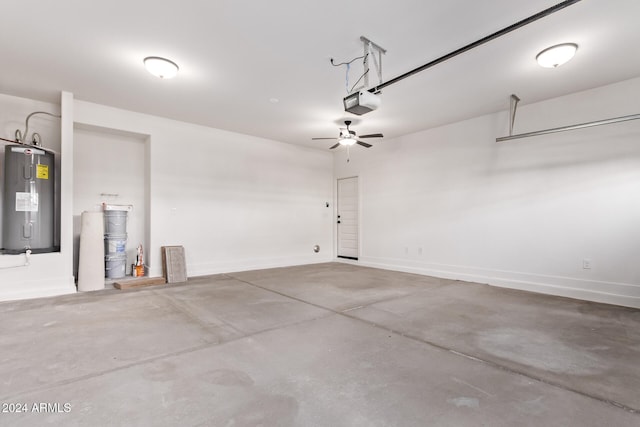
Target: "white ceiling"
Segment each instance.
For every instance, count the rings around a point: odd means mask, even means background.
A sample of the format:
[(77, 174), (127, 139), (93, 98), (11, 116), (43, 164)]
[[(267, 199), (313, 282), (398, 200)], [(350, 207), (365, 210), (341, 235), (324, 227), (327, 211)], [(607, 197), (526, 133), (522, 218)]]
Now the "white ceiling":
[[(0, 30), (0, 93), (56, 102), (61, 90), (70, 91), (78, 99), (277, 140), (327, 149), (332, 141), (311, 141), (311, 137), (337, 137), (337, 122), (347, 116), (359, 122), (355, 127), (359, 134), (382, 132), (389, 138), (508, 108), (508, 95), (517, 93), (524, 104), (639, 76), (640, 0), (584, 0), (543, 19), (386, 88), (382, 95), (382, 105), (377, 111), (358, 117), (343, 113), (342, 103), (345, 92), (345, 67), (332, 67), (329, 58), (341, 62), (362, 54), (361, 34), (388, 50), (383, 59), (383, 77), (385, 81), (560, 2), (556, 0), (398, 0), (269, 0), (193, 0), (189, 1), (127, 0), (94, 1), (78, 0), (3, 0)], [(536, 64), (535, 56), (543, 47), (570, 41), (581, 46), (574, 60), (559, 69), (543, 69)], [(141, 62), (145, 56), (164, 56), (180, 64), (180, 74), (173, 80), (161, 80), (146, 73)], [(357, 60), (349, 76), (352, 84), (363, 70)]]

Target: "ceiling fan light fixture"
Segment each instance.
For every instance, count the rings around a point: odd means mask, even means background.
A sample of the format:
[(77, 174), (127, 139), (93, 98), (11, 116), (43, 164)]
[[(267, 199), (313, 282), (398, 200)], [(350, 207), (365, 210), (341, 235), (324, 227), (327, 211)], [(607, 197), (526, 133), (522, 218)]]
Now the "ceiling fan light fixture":
[(564, 43), (562, 44), (555, 45), (541, 51), (536, 57), (536, 59), (539, 65), (546, 68), (555, 68), (566, 63), (573, 58), (578, 48), (578, 45), (574, 43)]
[(353, 138), (345, 137), (341, 137), (338, 141), (341, 145), (350, 146), (354, 145), (356, 142), (357, 141)]
[(151, 56), (145, 58), (143, 62), (148, 72), (162, 79), (167, 79), (175, 77), (177, 75), (179, 68), (177, 64), (170, 60), (162, 57)]
[(351, 120), (345, 120), (344, 122), (347, 128), (339, 128), (339, 136), (336, 138), (312, 138), (312, 140), (337, 140), (337, 143), (328, 149), (332, 150), (340, 146), (348, 146), (347, 147), (357, 144), (366, 148), (371, 148), (372, 145), (362, 141), (358, 138), (382, 138), (384, 134), (379, 133), (364, 135), (357, 136), (355, 131), (349, 128), (352, 122)]

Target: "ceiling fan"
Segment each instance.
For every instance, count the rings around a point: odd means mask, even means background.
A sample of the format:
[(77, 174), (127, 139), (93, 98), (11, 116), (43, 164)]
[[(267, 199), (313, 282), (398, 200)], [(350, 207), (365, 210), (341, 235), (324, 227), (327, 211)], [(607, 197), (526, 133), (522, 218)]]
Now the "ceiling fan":
[(350, 146), (356, 144), (360, 145), (369, 149), (372, 145), (362, 141), (358, 140), (358, 138), (382, 138), (384, 134), (380, 133), (356, 136), (356, 132), (350, 129), (349, 127), (352, 122), (353, 121), (347, 120), (344, 122), (347, 128), (340, 128), (340, 135), (336, 138), (312, 138), (312, 140), (337, 140), (338, 142), (329, 149), (335, 149), (341, 145)]

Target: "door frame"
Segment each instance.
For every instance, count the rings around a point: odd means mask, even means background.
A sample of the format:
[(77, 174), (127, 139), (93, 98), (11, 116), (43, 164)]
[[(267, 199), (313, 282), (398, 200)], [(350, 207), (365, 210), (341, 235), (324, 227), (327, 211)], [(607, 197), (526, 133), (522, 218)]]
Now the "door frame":
[[(357, 263), (361, 258), (362, 237), (361, 232), (362, 206), (361, 187), (361, 177), (357, 175), (349, 175), (335, 178), (334, 189), (334, 202), (333, 223), (334, 259), (341, 262), (353, 263)], [(346, 257), (339, 257), (338, 252), (338, 228), (337, 219), (339, 206), (338, 203), (338, 184), (340, 180), (351, 178), (357, 178), (357, 183), (356, 187), (357, 191), (357, 203), (358, 209), (357, 218), (358, 222), (357, 227), (357, 235), (358, 233), (357, 241), (358, 245), (357, 254), (357, 259), (354, 259)]]

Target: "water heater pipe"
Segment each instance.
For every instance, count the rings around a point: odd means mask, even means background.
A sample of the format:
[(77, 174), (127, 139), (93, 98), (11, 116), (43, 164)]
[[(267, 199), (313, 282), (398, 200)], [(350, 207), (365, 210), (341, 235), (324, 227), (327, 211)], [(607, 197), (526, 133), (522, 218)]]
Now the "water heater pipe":
[(15, 133), (16, 142), (21, 144), (25, 144), (24, 138), (25, 140), (28, 136), (29, 120), (33, 115), (40, 114), (44, 114), (58, 118), (62, 116), (51, 113), (43, 111), (36, 111), (28, 115), (25, 121), (25, 129), (24, 133), (21, 133), (20, 130), (16, 130)]

